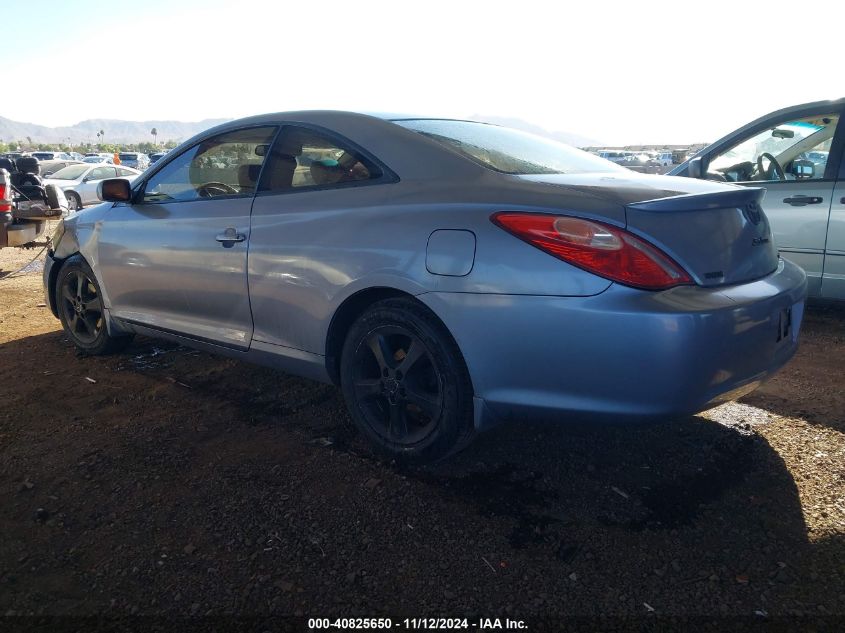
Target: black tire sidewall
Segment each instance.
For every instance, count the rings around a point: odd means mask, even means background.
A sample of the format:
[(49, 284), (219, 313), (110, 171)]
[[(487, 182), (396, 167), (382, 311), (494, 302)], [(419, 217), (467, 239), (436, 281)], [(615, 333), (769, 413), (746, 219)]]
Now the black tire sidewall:
[(108, 353), (112, 350), (117, 339), (109, 335), (105, 322), (94, 342), (89, 342), (80, 341), (71, 330), (67, 324), (63, 305), (62, 289), (68, 277), (73, 273), (78, 271), (84, 273), (95, 287), (98, 295), (102, 302), (102, 294), (96, 277), (88, 264), (79, 256), (74, 256), (66, 261), (60, 270), (56, 280), (55, 293), (55, 298), (58, 314), (64, 330), (76, 347), (85, 354), (96, 355)]
[[(472, 389), (465, 363), (456, 344), (446, 329), (426, 307), (411, 300), (391, 299), (376, 303), (355, 322), (347, 334), (341, 357), (341, 388), (354, 425), (370, 442), (377, 452), (386, 457), (399, 461), (419, 463), (433, 461), (444, 457), (463, 444), (462, 439), (472, 432)], [(427, 348), (440, 376), (444, 407), (435, 428), (427, 437), (414, 444), (407, 445), (391, 442), (371, 428), (359, 406), (352, 387), (355, 352), (371, 332), (381, 326), (401, 326), (414, 334)]]

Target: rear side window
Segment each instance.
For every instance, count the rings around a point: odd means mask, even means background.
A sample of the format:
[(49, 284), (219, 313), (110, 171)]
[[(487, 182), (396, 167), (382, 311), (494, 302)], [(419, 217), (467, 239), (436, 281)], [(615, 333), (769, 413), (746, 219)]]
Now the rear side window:
[(104, 179), (113, 178), (116, 176), (116, 171), (114, 167), (100, 167), (95, 169), (89, 174), (88, 178), (91, 180), (100, 180)]
[(450, 120), (418, 119), (414, 120), (398, 120), (394, 122), (401, 126), (417, 132), (438, 142), (483, 166), (496, 171), (509, 174), (562, 174), (624, 171), (624, 168), (591, 154), (552, 140), (509, 128), (474, 122)]
[(304, 188), (336, 187), (382, 178), (383, 171), (375, 164), (367, 158), (338, 141), (309, 129), (286, 125), (282, 130), (276, 142), (271, 149), (258, 191), (280, 191)]

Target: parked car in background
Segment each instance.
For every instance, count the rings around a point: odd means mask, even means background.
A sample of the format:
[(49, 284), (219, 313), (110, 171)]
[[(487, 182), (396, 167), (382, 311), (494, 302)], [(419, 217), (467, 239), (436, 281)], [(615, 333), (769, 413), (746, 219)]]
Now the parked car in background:
[(824, 101), (794, 106), (768, 114), (738, 129), (700, 151), (695, 157), (672, 170), (670, 174), (766, 188), (765, 209), (771, 223), (776, 245), (783, 257), (798, 264), (808, 273), (810, 296), (845, 300), (845, 163), (842, 159), (845, 142), (845, 127), (841, 124), (845, 99)]
[(45, 178), (65, 167), (76, 164), (84, 164), (80, 161), (67, 159), (68, 160), (46, 160), (40, 162), (40, 174), (42, 178)]
[(601, 150), (597, 153), (600, 157), (615, 163), (619, 163), (625, 161), (627, 157), (628, 153), (623, 150)]
[(673, 157), (673, 153), (670, 151), (660, 151), (655, 153), (654, 159), (660, 166), (671, 166), (674, 162)]
[(162, 158), (167, 154), (167, 150), (162, 152), (157, 152), (149, 155), (150, 164), (152, 165)]
[(68, 209), (74, 211), (81, 209), (85, 205), (98, 202), (97, 189), (99, 183), (106, 179), (123, 178), (131, 182), (141, 173), (137, 170), (122, 166), (99, 164), (82, 163), (69, 166), (52, 174), (49, 178), (45, 179), (45, 184), (54, 184), (64, 192), (68, 202)]
[(113, 164), (114, 162), (113, 155), (89, 154), (82, 159), (82, 162), (87, 163), (95, 164), (100, 163), (106, 163)]
[(65, 152), (53, 151), (39, 151), (33, 152), (30, 155), (36, 158), (40, 161), (65, 160), (72, 160), (71, 155)]
[(139, 152), (121, 152), (119, 155), (120, 164), (129, 167), (142, 171), (150, 165), (150, 159), (146, 154)]
[(354, 113), (321, 111), (272, 114), (229, 122), (193, 137), (131, 184), (119, 179), (101, 183), (104, 203), (64, 220), (44, 266), (47, 301), (73, 343), (87, 355), (121, 348), (136, 332), (163, 337), (340, 385), (354, 423), (379, 451), (395, 459), (424, 461), (439, 458), (465, 445), (475, 432), (501, 420), (566, 417), (651, 419), (692, 413), (750, 392), (795, 353), (806, 290), (806, 275), (796, 266), (778, 258), (760, 202), (764, 191), (707, 182), (638, 174), (561, 143), (499, 126), (457, 120), (380, 118)]
[(84, 157), (84, 155), (78, 152), (72, 151), (67, 153), (72, 157), (73, 160), (81, 161)]

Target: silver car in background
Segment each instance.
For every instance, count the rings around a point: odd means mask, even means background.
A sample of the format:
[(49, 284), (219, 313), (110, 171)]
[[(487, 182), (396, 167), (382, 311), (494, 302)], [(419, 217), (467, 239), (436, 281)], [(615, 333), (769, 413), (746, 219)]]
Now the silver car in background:
[(746, 125), (700, 151), (695, 157), (672, 170), (669, 174), (766, 188), (765, 208), (771, 222), (775, 243), (783, 257), (801, 266), (808, 275), (809, 296), (845, 301), (845, 163), (842, 159), (845, 146), (845, 126), (842, 121), (845, 99), (794, 106), (768, 114)]
[(97, 193), (99, 183), (107, 179), (124, 178), (131, 182), (142, 172), (130, 168), (111, 164), (85, 163), (77, 163), (63, 168), (51, 174), (45, 179), (44, 184), (53, 184), (63, 190), (67, 199), (69, 210), (74, 211), (94, 202), (100, 202)]
[(146, 169), (150, 164), (150, 159), (145, 153), (139, 152), (122, 152), (118, 154), (121, 165), (142, 171)]
[(475, 432), (499, 422), (535, 418), (652, 419), (693, 413), (751, 391), (786, 362), (796, 350), (806, 288), (804, 271), (778, 258), (761, 201), (763, 190), (695, 180), (638, 174), (568, 146), (503, 127), (465, 121), (315, 111), (272, 114), (230, 122), (196, 136), (168, 154), (135, 181), (107, 180), (99, 185), (105, 203), (71, 216), (59, 227), (43, 273), (47, 299), (71, 340), (84, 353), (99, 354), (121, 349), (134, 333), (156, 336), (340, 385), (354, 423), (379, 451), (395, 459), (424, 461), (442, 457), (465, 445)]

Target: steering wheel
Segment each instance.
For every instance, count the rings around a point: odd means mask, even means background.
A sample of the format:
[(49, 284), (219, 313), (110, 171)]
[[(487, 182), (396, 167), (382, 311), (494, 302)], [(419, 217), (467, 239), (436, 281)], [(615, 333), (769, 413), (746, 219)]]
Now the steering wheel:
[[(767, 180), (771, 179), (770, 177), (773, 170), (779, 180), (786, 180), (786, 176), (782, 167), (771, 153), (763, 152), (757, 158), (758, 175), (765, 175)], [(765, 170), (763, 167), (763, 159), (766, 158), (770, 161), (769, 169)]]
[(214, 181), (202, 184), (196, 189), (199, 196), (207, 198), (219, 195), (234, 194), (239, 193), (236, 189), (224, 183)]

